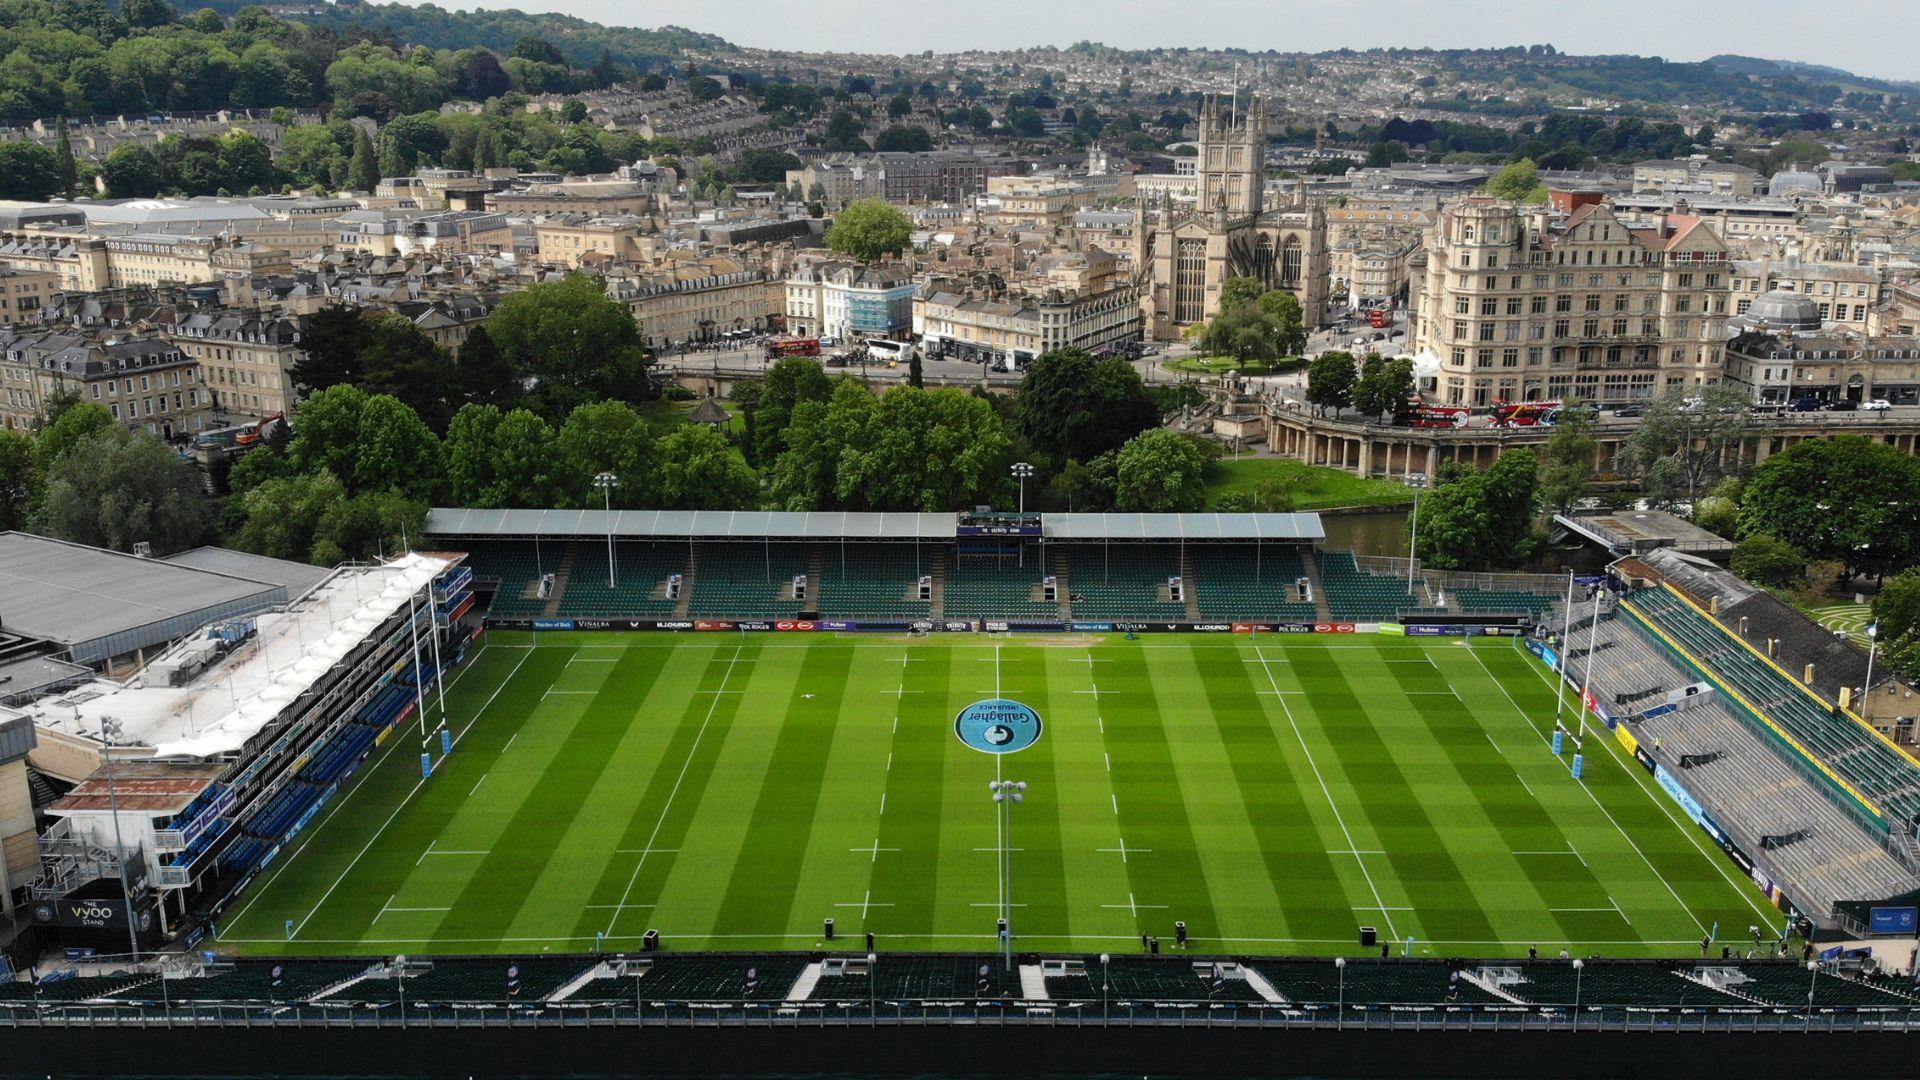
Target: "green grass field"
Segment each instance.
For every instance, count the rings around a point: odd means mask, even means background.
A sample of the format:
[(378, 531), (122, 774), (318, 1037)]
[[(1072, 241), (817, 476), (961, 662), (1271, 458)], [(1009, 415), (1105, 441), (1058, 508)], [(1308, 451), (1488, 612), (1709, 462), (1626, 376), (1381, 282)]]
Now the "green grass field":
[[(1501, 956), (1567, 948), (1579, 955), (1693, 955), (1714, 922), (1732, 936), (1777, 916), (1609, 737), (1591, 737), (1584, 783), (1547, 746), (1555, 699), (1545, 671), (1509, 638), (1465, 644), (1383, 638), (1191, 636), (895, 639), (817, 635), (540, 635), (494, 633), (449, 689), (449, 718), (462, 739), (429, 781), (420, 782), (418, 730), (401, 731), (232, 907), (218, 930), (223, 948), (252, 953), (523, 953), (631, 949), (651, 926), (675, 949), (822, 949), (821, 920), (836, 918), (844, 948), (872, 929), (883, 949), (992, 949), (1004, 844), (1021, 950), (1122, 950), (1185, 919), (1198, 950), (1247, 953), (1354, 953), (1356, 926), (1371, 925), (1420, 954)], [(963, 746), (953, 728), (961, 707), (997, 694), (1030, 704), (1045, 720), (1044, 736), (1020, 753), (993, 756)], [(997, 776), (1031, 785), (1003, 839), (987, 786)]]
[(1411, 503), (1414, 491), (1398, 481), (1359, 477), (1344, 470), (1311, 465), (1289, 458), (1251, 456), (1229, 457), (1209, 463), (1206, 477), (1209, 506), (1224, 496), (1235, 495), (1255, 496), (1266, 492), (1285, 493), (1293, 510), (1302, 511), (1354, 506), (1403, 505)]

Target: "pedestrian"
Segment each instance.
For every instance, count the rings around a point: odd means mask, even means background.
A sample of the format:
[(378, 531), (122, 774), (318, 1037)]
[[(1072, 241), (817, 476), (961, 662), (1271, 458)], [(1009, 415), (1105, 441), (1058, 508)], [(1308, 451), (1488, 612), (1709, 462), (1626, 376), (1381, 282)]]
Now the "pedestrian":
[(1380, 947), (1381, 951), (1381, 959), (1390, 959), (1390, 948), (1389, 944), (1383, 942)]
[(1537, 945), (1530, 945), (1528, 951), (1528, 958), (1531, 960), (1537, 960), (1539, 955)]
[(1712, 939), (1708, 936), (1704, 936), (1701, 940), (1701, 955), (1704, 960), (1708, 955)]

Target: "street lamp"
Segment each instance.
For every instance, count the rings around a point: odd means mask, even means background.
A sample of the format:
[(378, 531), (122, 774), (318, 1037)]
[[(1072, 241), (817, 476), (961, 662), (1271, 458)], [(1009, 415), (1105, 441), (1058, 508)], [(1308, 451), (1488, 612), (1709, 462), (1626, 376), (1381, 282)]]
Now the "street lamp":
[(102, 715), (101, 723), (102, 765), (108, 781), (110, 808), (114, 822), (115, 858), (125, 908), (131, 953), (131, 962), (137, 963), (141, 959), (131, 890), (127, 880), (126, 855), (121, 820), (118, 809), (116, 776), (110, 752), (113, 740), (122, 734), (123, 726), (118, 719)]
[(1110, 1023), (1110, 979), (1108, 969), (1111, 954), (1103, 953), (1099, 956), (1102, 967), (1103, 1015), (1103, 1023)]
[(1414, 589), (1414, 581), (1419, 501), (1420, 492), (1427, 486), (1427, 480), (1423, 477), (1408, 477), (1407, 483), (1413, 490), (1413, 505), (1410, 523), (1409, 549), (1408, 590), (1411, 594)]
[(615, 574), (614, 540), (613, 521), (610, 512), (611, 491), (620, 485), (620, 479), (610, 471), (604, 471), (597, 474), (593, 479), (594, 486), (603, 491), (603, 505), (608, 514), (607, 525), (608, 565), (608, 587), (611, 592), (616, 587)]
[(1344, 957), (1336, 957), (1334, 961), (1337, 971), (1338, 978), (1336, 1030), (1344, 1028), (1344, 972), (1347, 962)]
[(866, 957), (868, 964), (868, 972), (870, 1016), (870, 1022), (877, 1022), (876, 987), (876, 979), (875, 966), (877, 962), (877, 953), (869, 952)]
[[(1018, 507), (1020, 515), (1024, 515), (1024, 490), (1027, 479), (1033, 476), (1035, 472), (1034, 465), (1023, 461), (1014, 463), (1011, 468), (1012, 475), (1019, 481), (1019, 498)], [(1019, 565), (1024, 567), (1024, 554), (1025, 544), (1023, 538), (1019, 542)]]
[(1012, 972), (1011, 951), (1011, 812), (1012, 806), (1023, 801), (1027, 785), (1025, 781), (995, 780), (989, 783), (990, 795), (996, 806), (1001, 833), (1000, 857), (1001, 863), (1001, 932), (1005, 971)]
[(1574, 998), (1574, 1008), (1572, 1020), (1572, 1029), (1577, 1031), (1580, 1008), (1581, 989), (1584, 964), (1583, 960), (1576, 958), (1571, 962), (1576, 978), (1576, 986)]
[(1810, 974), (1810, 978), (1807, 1004), (1810, 1015), (1814, 1007), (1815, 991), (1819, 966), (1818, 960), (1812, 959), (1807, 961), (1806, 967)]

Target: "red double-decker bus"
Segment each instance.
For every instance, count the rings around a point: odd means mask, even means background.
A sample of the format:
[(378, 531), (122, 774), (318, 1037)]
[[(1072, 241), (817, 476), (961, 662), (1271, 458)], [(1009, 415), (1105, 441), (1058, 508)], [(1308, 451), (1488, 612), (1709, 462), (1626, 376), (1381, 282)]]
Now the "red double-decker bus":
[(1435, 428), (1452, 429), (1463, 428), (1468, 425), (1470, 410), (1465, 407), (1426, 405), (1415, 403), (1396, 416), (1396, 424), (1418, 428)]
[(1383, 307), (1378, 307), (1368, 310), (1368, 325), (1372, 328), (1385, 328), (1390, 324), (1391, 314), (1390, 309)]
[(1551, 416), (1562, 406), (1558, 400), (1533, 402), (1497, 402), (1494, 408), (1492, 422), (1494, 427), (1523, 427), (1551, 423)]
[(769, 360), (792, 356), (803, 356), (816, 357), (820, 355), (820, 341), (816, 338), (788, 338), (769, 342), (766, 355)]

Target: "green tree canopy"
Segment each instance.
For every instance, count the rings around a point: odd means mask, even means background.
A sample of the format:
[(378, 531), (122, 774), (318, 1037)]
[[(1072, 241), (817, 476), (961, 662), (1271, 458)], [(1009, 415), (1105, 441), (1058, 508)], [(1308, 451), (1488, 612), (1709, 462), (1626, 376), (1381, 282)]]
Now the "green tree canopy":
[(1496, 198), (1523, 203), (1541, 203), (1547, 200), (1548, 192), (1545, 186), (1539, 179), (1539, 170), (1532, 158), (1522, 158), (1508, 165), (1487, 182), (1485, 189), (1486, 193)]
[(531, 396), (538, 410), (549, 417), (563, 416), (576, 405), (599, 400), (643, 401), (652, 395), (645, 373), (649, 356), (640, 329), (628, 308), (607, 296), (598, 280), (575, 272), (558, 281), (538, 284), (504, 298), (485, 324), (492, 339), (519, 375), (535, 383)]
[(1375, 418), (1392, 417), (1405, 410), (1415, 394), (1415, 378), (1411, 358), (1399, 357), (1388, 360), (1375, 353), (1369, 353), (1362, 362), (1361, 372), (1351, 391), (1352, 406), (1363, 415)]
[(1321, 410), (1332, 409), (1336, 417), (1342, 409), (1353, 404), (1353, 391), (1358, 378), (1354, 356), (1343, 351), (1330, 351), (1315, 358), (1308, 366), (1306, 399)]
[(900, 210), (881, 199), (861, 199), (852, 203), (837, 214), (825, 237), (828, 248), (864, 262), (871, 262), (887, 255), (897, 255), (909, 247), (912, 224)]
[(1069, 460), (1084, 461), (1118, 448), (1140, 432), (1159, 424), (1160, 412), (1133, 365), (1121, 357), (1095, 359), (1081, 349), (1069, 348), (1046, 352), (1028, 364), (1013, 409), (1019, 433), (1035, 451), (1057, 467)]
[(1801, 580), (1807, 567), (1806, 556), (1791, 545), (1769, 534), (1757, 533), (1742, 539), (1734, 548), (1729, 564), (1734, 573), (1747, 580), (1763, 585), (1781, 588), (1791, 587)]
[(159, 556), (201, 544), (211, 537), (215, 516), (197, 475), (179, 455), (156, 438), (114, 426), (81, 437), (47, 469), (42, 499), (31, 520), (35, 530), (63, 540), (129, 552), (135, 543), (148, 542)]
[(612, 504), (618, 508), (639, 508), (657, 505), (656, 442), (653, 430), (635, 410), (623, 402), (607, 401), (582, 404), (571, 411), (555, 437), (555, 484), (558, 492), (557, 505), (569, 508), (591, 508), (603, 505), (607, 497), (594, 486), (594, 478), (602, 472), (612, 472), (621, 482), (612, 492)]
[(770, 466), (786, 447), (786, 432), (796, 409), (803, 401), (825, 402), (835, 391), (820, 362), (807, 357), (783, 357), (769, 366), (761, 385), (757, 407), (752, 410), (754, 436), (750, 457), (757, 465)]
[(749, 509), (759, 504), (760, 478), (725, 436), (704, 424), (684, 423), (658, 441), (657, 504), (661, 508), (691, 510), (724, 510)]
[(1761, 463), (1745, 487), (1740, 501), (1740, 519), (1743, 535), (1770, 534), (1800, 550), (1807, 559), (1839, 561), (1851, 570), (1872, 574), (1889, 574), (1920, 562), (1920, 459), (1878, 441), (1852, 434), (1803, 441)]
[(1115, 509), (1124, 512), (1188, 512), (1201, 510), (1205, 500), (1205, 474), (1209, 459), (1208, 448), (1190, 436), (1163, 429), (1155, 429), (1136, 436), (1118, 451), (1115, 460)]

